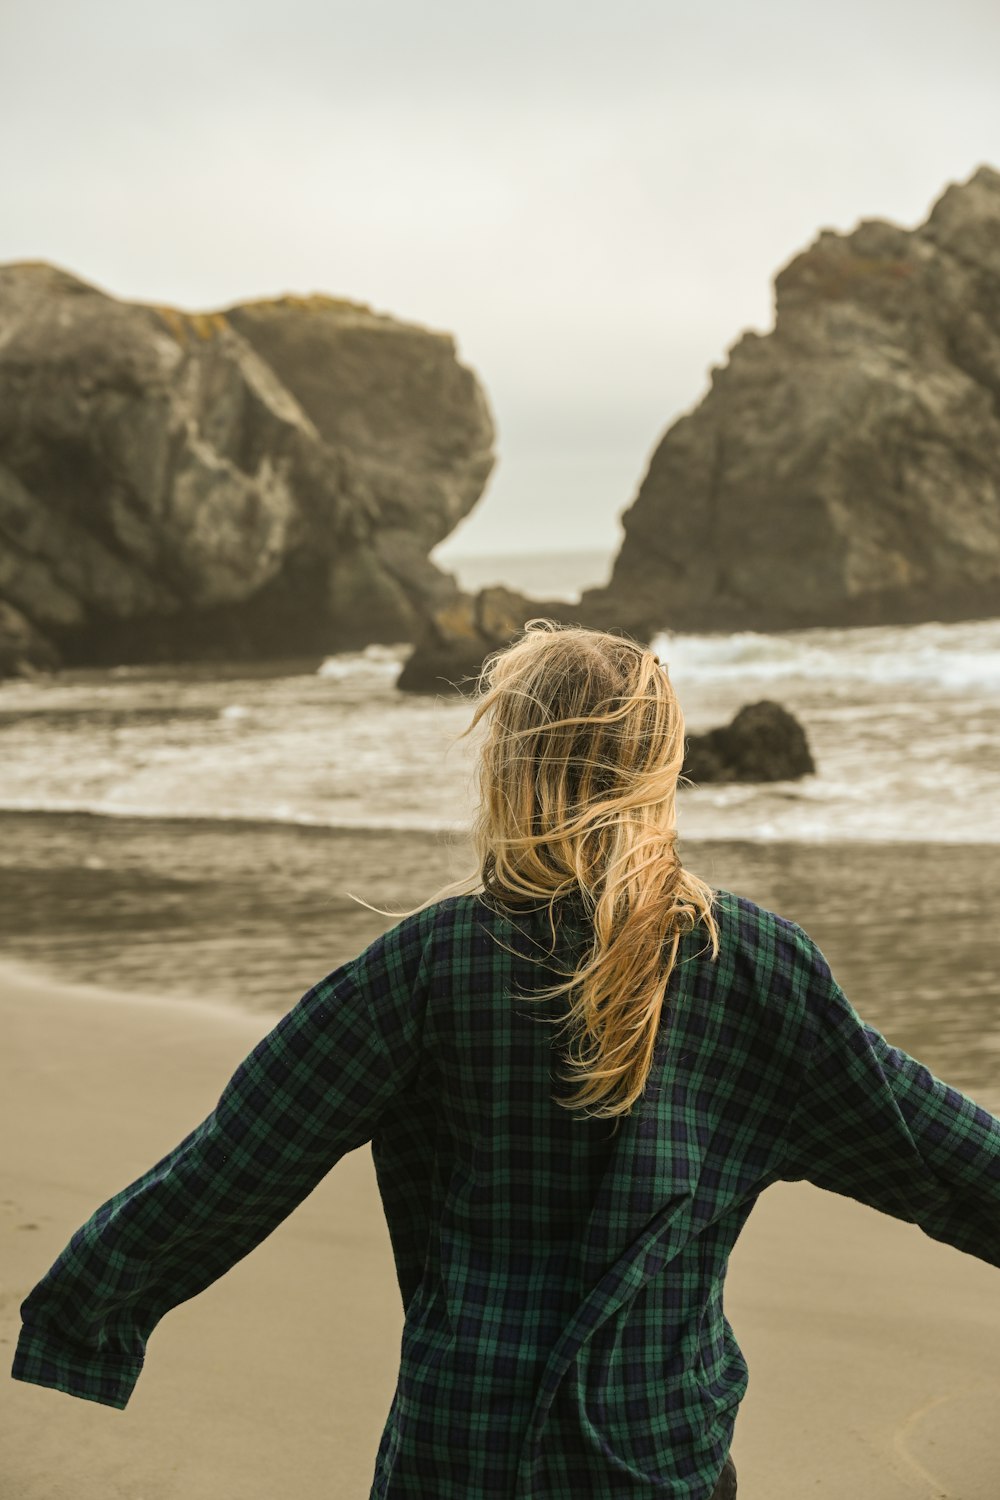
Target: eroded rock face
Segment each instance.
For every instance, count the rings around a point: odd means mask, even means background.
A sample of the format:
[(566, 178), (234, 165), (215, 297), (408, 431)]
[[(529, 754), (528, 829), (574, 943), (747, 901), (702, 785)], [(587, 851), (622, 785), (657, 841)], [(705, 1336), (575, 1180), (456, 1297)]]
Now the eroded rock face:
[(767, 336), (748, 332), (734, 345), (701, 404), (667, 430), (625, 521), (625, 538), (608, 587), (584, 594), (580, 613), (589, 623), (619, 626), (647, 636), (662, 628), (694, 630), (775, 629), (978, 617), (1000, 613), (1000, 174), (984, 166), (966, 183), (949, 187), (924, 223), (913, 232), (873, 219), (846, 236), (827, 230), (776, 277), (776, 326)]
[(283, 298), (202, 314), (120, 301), (54, 267), (28, 262), (0, 268), (0, 596), (63, 661), (79, 663), (312, 654), (413, 637), (426, 613), (458, 595), (456, 582), (429, 563), (427, 554), (475, 504), (493, 465), (493, 423), (476, 376), (457, 361), (452, 339), (327, 297)]

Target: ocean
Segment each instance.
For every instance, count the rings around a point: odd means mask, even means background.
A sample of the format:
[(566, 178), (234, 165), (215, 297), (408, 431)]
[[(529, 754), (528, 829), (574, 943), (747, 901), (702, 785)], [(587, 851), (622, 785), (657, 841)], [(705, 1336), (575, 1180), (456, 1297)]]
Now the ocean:
[[(395, 913), (414, 907), (472, 865), (468, 841), (475, 743), (461, 737), (471, 710), (460, 697), (409, 697), (393, 686), (407, 648), (372, 647), (322, 661), (70, 670), (48, 677), (0, 682), (0, 902), (3, 960), (67, 980), (145, 994), (200, 998), (275, 1016), (390, 923), (353, 898)], [(774, 697), (804, 723), (817, 764), (817, 774), (794, 784), (682, 788), (678, 817), (685, 861), (715, 884), (742, 893), (802, 923), (822, 946), (858, 1010), (943, 1076), (1000, 1110), (1000, 619), (947, 624), (722, 636), (662, 634), (655, 646), (669, 667), (691, 731), (725, 723), (742, 704)], [(449, 561), (467, 588), (494, 581), (567, 603), (607, 573), (607, 557), (584, 553)]]

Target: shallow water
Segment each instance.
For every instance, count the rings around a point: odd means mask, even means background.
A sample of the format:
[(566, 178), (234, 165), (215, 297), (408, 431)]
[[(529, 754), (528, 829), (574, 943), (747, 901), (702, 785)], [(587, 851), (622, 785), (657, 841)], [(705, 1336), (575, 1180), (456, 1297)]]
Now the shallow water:
[[(5, 921), (4, 954), (66, 979), (136, 992), (215, 1000), (276, 1017), (313, 983), (357, 952), (392, 922), (353, 902), (348, 892), (397, 911), (414, 906), (472, 865), (464, 837), (401, 831), (341, 830), (252, 821), (126, 819), (84, 814), (0, 814), (0, 905)], [(1000, 845), (938, 844), (921, 850), (912, 844), (688, 841), (681, 850), (686, 863), (714, 885), (734, 890), (800, 923), (821, 946), (858, 1012), (940, 1075), (1000, 1112)]]

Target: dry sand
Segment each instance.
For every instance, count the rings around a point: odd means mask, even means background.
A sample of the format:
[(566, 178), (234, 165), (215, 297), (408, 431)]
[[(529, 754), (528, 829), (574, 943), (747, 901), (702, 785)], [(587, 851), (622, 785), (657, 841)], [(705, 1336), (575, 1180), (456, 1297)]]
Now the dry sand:
[[(145, 1369), (125, 1412), (13, 1380), (0, 1387), (0, 1500), (366, 1500), (376, 1449), (395, 1383), (403, 1316), (368, 1148), (345, 1158), (313, 1194), (272, 1236), (204, 1293), (168, 1314), (150, 1338)], [(1000, 1272), (891, 1219), (803, 1184), (776, 1186), (762, 1197), (731, 1260), (726, 1309), (750, 1363), (751, 1378), (734, 1445), (741, 1500), (912, 1500), (998, 1500), (1000, 1481), (992, 1451), (1000, 1402)], [(207, 1008), (70, 990), (7, 969), (0, 976), (0, 1220), (3, 1236), (0, 1330), (9, 1371), (23, 1297), (97, 1205), (140, 1174), (210, 1111), (230, 1074), (271, 1022)]]

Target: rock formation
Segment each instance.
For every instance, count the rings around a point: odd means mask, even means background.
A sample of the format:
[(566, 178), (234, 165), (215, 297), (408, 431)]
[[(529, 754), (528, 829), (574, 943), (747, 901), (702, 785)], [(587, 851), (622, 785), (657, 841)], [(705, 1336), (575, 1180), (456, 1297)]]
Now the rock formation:
[(749, 331), (738, 340), (701, 403), (666, 431), (625, 521), (625, 538), (608, 586), (585, 592), (578, 612), (588, 623), (619, 626), (645, 636), (664, 628), (691, 630), (772, 629), (968, 618), (1000, 613), (1000, 173), (984, 166), (966, 183), (949, 187), (923, 224), (913, 231), (871, 219), (846, 236), (827, 229), (776, 277), (776, 328), (765, 336)]
[(688, 737), (683, 774), (696, 784), (728, 782), (767, 782), (796, 779), (815, 772), (815, 766), (804, 729), (786, 709), (769, 699), (742, 707), (729, 725)]
[(452, 689), (462, 692), (473, 691), (485, 657), (509, 643), (520, 634), (529, 619), (541, 617), (559, 620), (566, 604), (534, 601), (501, 585), (481, 589), (476, 595), (460, 594), (428, 611), (414, 650), (405, 663), (396, 685), (402, 690), (419, 693), (440, 693)]
[(493, 423), (476, 376), (456, 360), (453, 339), (329, 297), (286, 297), (200, 314), (118, 300), (47, 263), (0, 266), (0, 604), (0, 673), (15, 667), (203, 658), (296, 656), (413, 638), (426, 613), (459, 595), (454, 580), (431, 565), (427, 554), (476, 503), (492, 467)]

